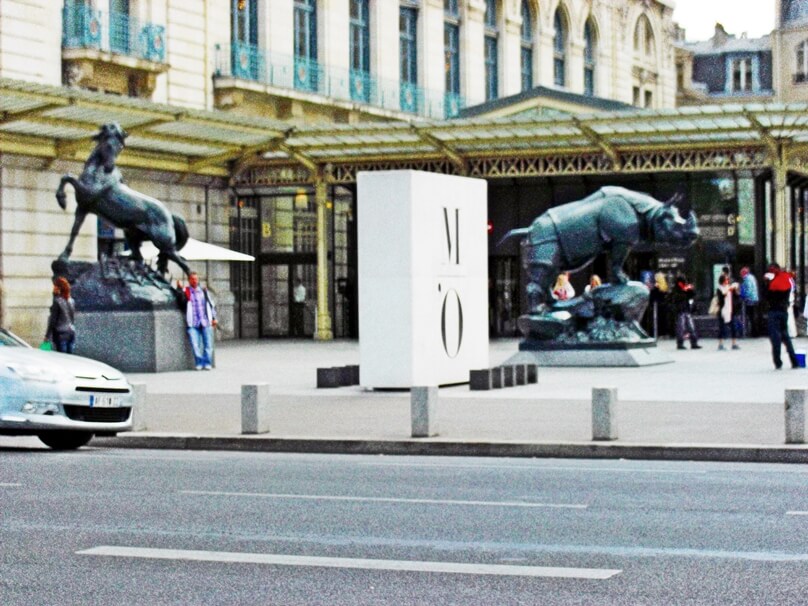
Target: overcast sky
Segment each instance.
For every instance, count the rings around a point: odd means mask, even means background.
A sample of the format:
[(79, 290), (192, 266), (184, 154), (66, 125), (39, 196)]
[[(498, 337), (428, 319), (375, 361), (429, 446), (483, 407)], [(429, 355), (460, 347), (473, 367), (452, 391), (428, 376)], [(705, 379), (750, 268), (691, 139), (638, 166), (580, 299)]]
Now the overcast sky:
[(720, 21), (728, 33), (739, 35), (745, 31), (751, 39), (769, 34), (774, 27), (774, 0), (674, 0), (676, 5), (674, 11), (673, 20), (686, 29), (686, 39), (690, 41), (705, 40), (713, 35), (715, 23)]

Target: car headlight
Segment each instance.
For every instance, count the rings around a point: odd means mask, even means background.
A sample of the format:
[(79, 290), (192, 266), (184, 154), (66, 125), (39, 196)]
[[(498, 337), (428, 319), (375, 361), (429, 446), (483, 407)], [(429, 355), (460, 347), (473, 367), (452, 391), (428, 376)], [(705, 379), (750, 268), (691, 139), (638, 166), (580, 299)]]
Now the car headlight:
[(61, 380), (61, 376), (52, 369), (29, 364), (8, 363), (6, 367), (23, 380), (50, 383), (55, 383)]

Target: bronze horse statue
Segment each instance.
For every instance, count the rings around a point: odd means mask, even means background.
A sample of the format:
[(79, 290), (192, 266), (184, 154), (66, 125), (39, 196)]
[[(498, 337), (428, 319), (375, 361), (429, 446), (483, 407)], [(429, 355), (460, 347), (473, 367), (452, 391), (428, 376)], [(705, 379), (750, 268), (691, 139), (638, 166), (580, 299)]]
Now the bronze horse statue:
[(84, 165), (83, 173), (77, 178), (69, 174), (63, 175), (56, 193), (57, 202), (62, 209), (66, 209), (65, 183), (73, 185), (77, 205), (74, 222), (68, 243), (59, 259), (65, 261), (70, 257), (75, 239), (88, 213), (95, 213), (124, 231), (126, 240), (131, 250), (131, 260), (143, 262), (139, 246), (146, 240), (151, 241), (159, 251), (157, 268), (162, 273), (166, 273), (169, 259), (180, 266), (186, 275), (190, 274), (190, 269), (179, 253), (188, 240), (187, 226), (182, 218), (172, 213), (158, 200), (129, 188), (124, 182), (115, 162), (124, 147), (127, 134), (117, 123), (104, 124), (93, 138), (97, 143)]

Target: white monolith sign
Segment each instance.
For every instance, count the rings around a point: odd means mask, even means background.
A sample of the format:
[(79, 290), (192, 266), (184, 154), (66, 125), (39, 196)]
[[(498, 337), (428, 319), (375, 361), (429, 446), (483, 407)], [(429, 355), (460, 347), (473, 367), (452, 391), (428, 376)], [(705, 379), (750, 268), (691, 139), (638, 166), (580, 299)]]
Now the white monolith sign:
[(468, 382), (470, 369), (488, 368), (487, 225), (487, 183), (483, 180), (407, 170), (375, 172), (359, 172), (357, 181), (360, 383), (365, 388), (400, 388)]

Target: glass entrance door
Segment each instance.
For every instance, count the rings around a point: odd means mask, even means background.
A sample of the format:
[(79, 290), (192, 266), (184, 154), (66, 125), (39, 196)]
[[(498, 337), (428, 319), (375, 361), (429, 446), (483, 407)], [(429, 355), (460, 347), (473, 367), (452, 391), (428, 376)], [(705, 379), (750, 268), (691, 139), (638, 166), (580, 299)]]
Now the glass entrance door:
[(301, 261), (292, 263), (272, 262), (262, 265), (261, 278), (263, 307), (262, 312), (261, 337), (289, 337), (310, 338), (314, 335), (316, 319), (316, 263), (301, 259)]

